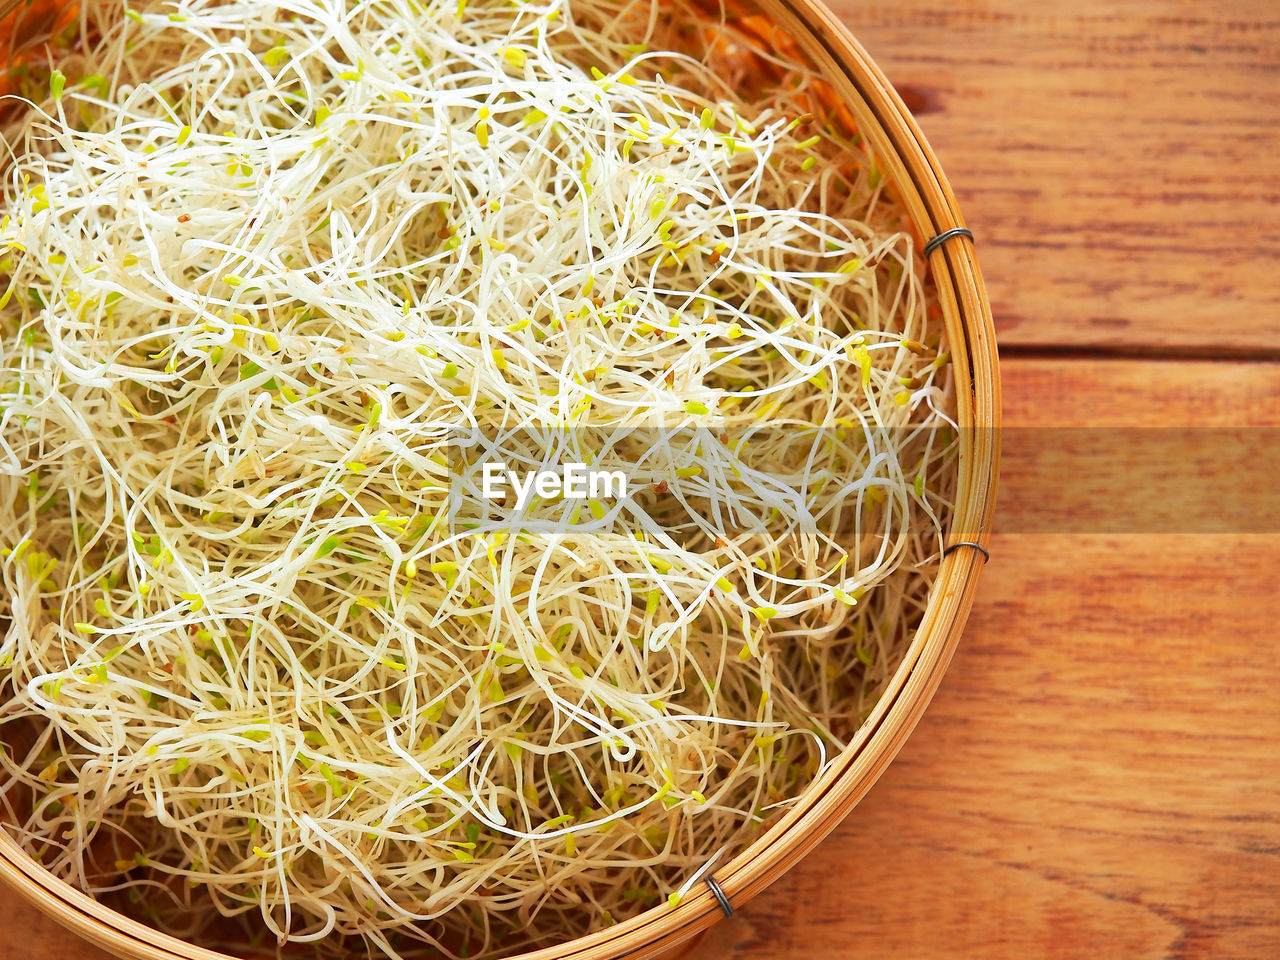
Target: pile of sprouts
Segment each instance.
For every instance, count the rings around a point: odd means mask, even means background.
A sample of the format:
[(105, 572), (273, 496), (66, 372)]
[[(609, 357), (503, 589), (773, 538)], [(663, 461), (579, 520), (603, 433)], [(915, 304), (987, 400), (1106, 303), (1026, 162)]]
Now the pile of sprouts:
[[(627, 0), (194, 0), (161, 4), (99, 0), (23, 82), (26, 99), (5, 128), (0, 319), (0, 787), (9, 830), (53, 873), (177, 935), (262, 951), (311, 942), (317, 951), (481, 957), (564, 940), (680, 899), (716, 861), (725, 862), (794, 800), (858, 729), (905, 652), (933, 584), (954, 471), (948, 428), (951, 369), (922, 281), (919, 252), (881, 170), (810, 72), (706, 13)], [(626, 497), (543, 499), (524, 512), (488, 502), (459, 477), (483, 460), (531, 469), (576, 461), (625, 469)]]

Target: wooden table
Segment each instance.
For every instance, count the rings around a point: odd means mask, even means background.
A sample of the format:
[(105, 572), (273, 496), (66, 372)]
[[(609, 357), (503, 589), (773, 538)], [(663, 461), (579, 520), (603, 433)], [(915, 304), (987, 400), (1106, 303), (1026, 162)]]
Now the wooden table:
[[(1022, 453), (1005, 460), (1000, 528), (968, 632), (938, 698), (895, 764), (850, 818), (816, 853), (710, 935), (698, 958), (1082, 958), (1280, 958), (1280, 515), (1272, 495), (1255, 523), (1212, 533), (1175, 515), (1152, 532), (1116, 532), (1124, 523), (1094, 522), (1089, 501), (1048, 523), (1045, 465)], [(1193, 425), (1209, 428), (1280, 426), (1280, 14), (1271, 2), (904, 0), (836, 5), (917, 112), (975, 228), (1001, 340), (1010, 427), (1143, 427)], [(102, 957), (23, 905), (8, 905), (0, 930), (0, 960)], [(1211, 447), (1189, 454), (1185, 474), (1202, 476), (1207, 511), (1218, 493), (1251, 483), (1266, 494), (1280, 473), (1220, 460)], [(1087, 467), (1118, 492), (1131, 484), (1104, 456)]]

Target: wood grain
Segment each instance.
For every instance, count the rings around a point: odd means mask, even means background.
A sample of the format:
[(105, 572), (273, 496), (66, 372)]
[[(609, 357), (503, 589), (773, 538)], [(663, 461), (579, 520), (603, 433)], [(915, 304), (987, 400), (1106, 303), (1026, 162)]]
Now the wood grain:
[(977, 241), (1002, 346), (1066, 345), (1159, 351), (1280, 352), (1280, 161), (1280, 9), (1270, 0), (1118, 0), (1028, 3), (1023, 0), (901, 0), (891, 3), (830, 0), (911, 106), (947, 171)]
[(991, 566), (964, 642), (933, 705), (892, 768), (825, 846), (731, 920), (713, 929), (695, 960), (770, 960), (797, 956), (797, 943), (812, 960), (912, 958), (1155, 960), (1252, 960), (1280, 956), (1280, 826), (1275, 799), (1280, 773), (1280, 715), (1274, 685), (1280, 658), (1274, 639), (1280, 599), (1272, 584), (1280, 562), (1280, 537), (995, 535)]
[(1280, 367), (1269, 363), (1143, 362), (1107, 360), (1076, 361), (1023, 359), (1005, 365), (1010, 379), (1003, 444), (1004, 465), (996, 523), (997, 531), (1024, 533), (1280, 533), (1280, 431)]
[[(1193, 959), (1280, 957), (1280, 823), (1275, 798), (1280, 779), (1280, 698), (1273, 685), (1280, 666), (1275, 624), (1280, 621), (1280, 536), (999, 534), (967, 635), (936, 700), (894, 766), (823, 848), (709, 937), (694, 959), (791, 957), (798, 942), (815, 958), (885, 957)], [(1232, 396), (1278, 396), (1280, 365), (1045, 361), (1006, 364), (1006, 423), (1015, 428), (1046, 423), (1152, 425), (1174, 422), (1211, 426), (1242, 422)], [(1237, 465), (1206, 462), (1187, 465), (1210, 482), (1228, 482)], [(1271, 402), (1246, 418), (1255, 427), (1278, 422), (1280, 403)], [(1016, 487), (1027, 464), (1007, 459), (1001, 483)], [(1134, 395), (1119, 417), (1107, 397)]]

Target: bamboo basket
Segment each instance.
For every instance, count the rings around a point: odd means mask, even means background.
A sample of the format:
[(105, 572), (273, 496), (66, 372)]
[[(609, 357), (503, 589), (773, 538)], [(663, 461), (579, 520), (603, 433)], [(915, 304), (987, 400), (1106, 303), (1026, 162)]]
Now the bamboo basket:
[[(955, 650), (973, 602), (988, 543), (996, 489), (1000, 411), (998, 361), (990, 309), (971, 238), (958, 235), (936, 246), (929, 254), (927, 279), (938, 294), (955, 369), (960, 446), (956, 503), (948, 544), (963, 545), (944, 556), (930, 602), (902, 663), (872, 713), (848, 747), (785, 814), (736, 857), (716, 868), (713, 877), (732, 906), (745, 904), (812, 850), (858, 803), (897, 754), (927, 707)], [(964, 226), (956, 201), (936, 158), (902, 100), (869, 55), (821, 0), (750, 0), (749, 12), (728, 2), (729, 21), (748, 12), (757, 38), (761, 23), (769, 24), (769, 40), (801, 52), (826, 80), (838, 111), (868, 140), (921, 242)], [(0, 826), (0, 883), (85, 940), (127, 960), (233, 960), (227, 955), (174, 938), (114, 911), (45, 871)], [(664, 905), (594, 934), (521, 956), (520, 960), (670, 960), (688, 951), (726, 913), (708, 885), (698, 885), (673, 910)], [(0, 38), (11, 59), (45, 37), (67, 7), (56, 0), (0, 0)]]

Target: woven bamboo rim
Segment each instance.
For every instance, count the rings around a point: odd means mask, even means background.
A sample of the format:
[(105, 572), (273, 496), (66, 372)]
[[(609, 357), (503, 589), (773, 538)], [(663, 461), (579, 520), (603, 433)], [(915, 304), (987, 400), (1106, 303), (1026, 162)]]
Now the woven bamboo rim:
[[(901, 665), (857, 737), (789, 811), (739, 855), (716, 868), (713, 875), (730, 903), (738, 906), (758, 894), (815, 847), (863, 797), (902, 747), (939, 685), (965, 625), (985, 559), (981, 551), (967, 547), (944, 555), (932, 598)], [(752, 0), (753, 10), (776, 23), (784, 41), (795, 44), (826, 79), (872, 147), (920, 237), (926, 240), (964, 225), (956, 200), (936, 157), (900, 97), (863, 48), (821, 0)], [(932, 251), (928, 259), (952, 351), (961, 431), (957, 498), (948, 543), (969, 542), (988, 547), (996, 489), (1000, 411), (998, 360), (990, 310), (971, 238), (956, 235)], [(112, 910), (44, 870), (0, 826), (0, 882), (65, 927), (107, 951), (130, 960), (232, 960), (227, 955), (168, 936)], [(725, 914), (709, 887), (699, 884), (673, 909), (661, 906), (589, 936), (520, 956), (520, 960), (645, 960), (683, 952)], [(0, 27), (12, 52), (14, 23), (3, 21), (25, 0), (0, 0)]]

